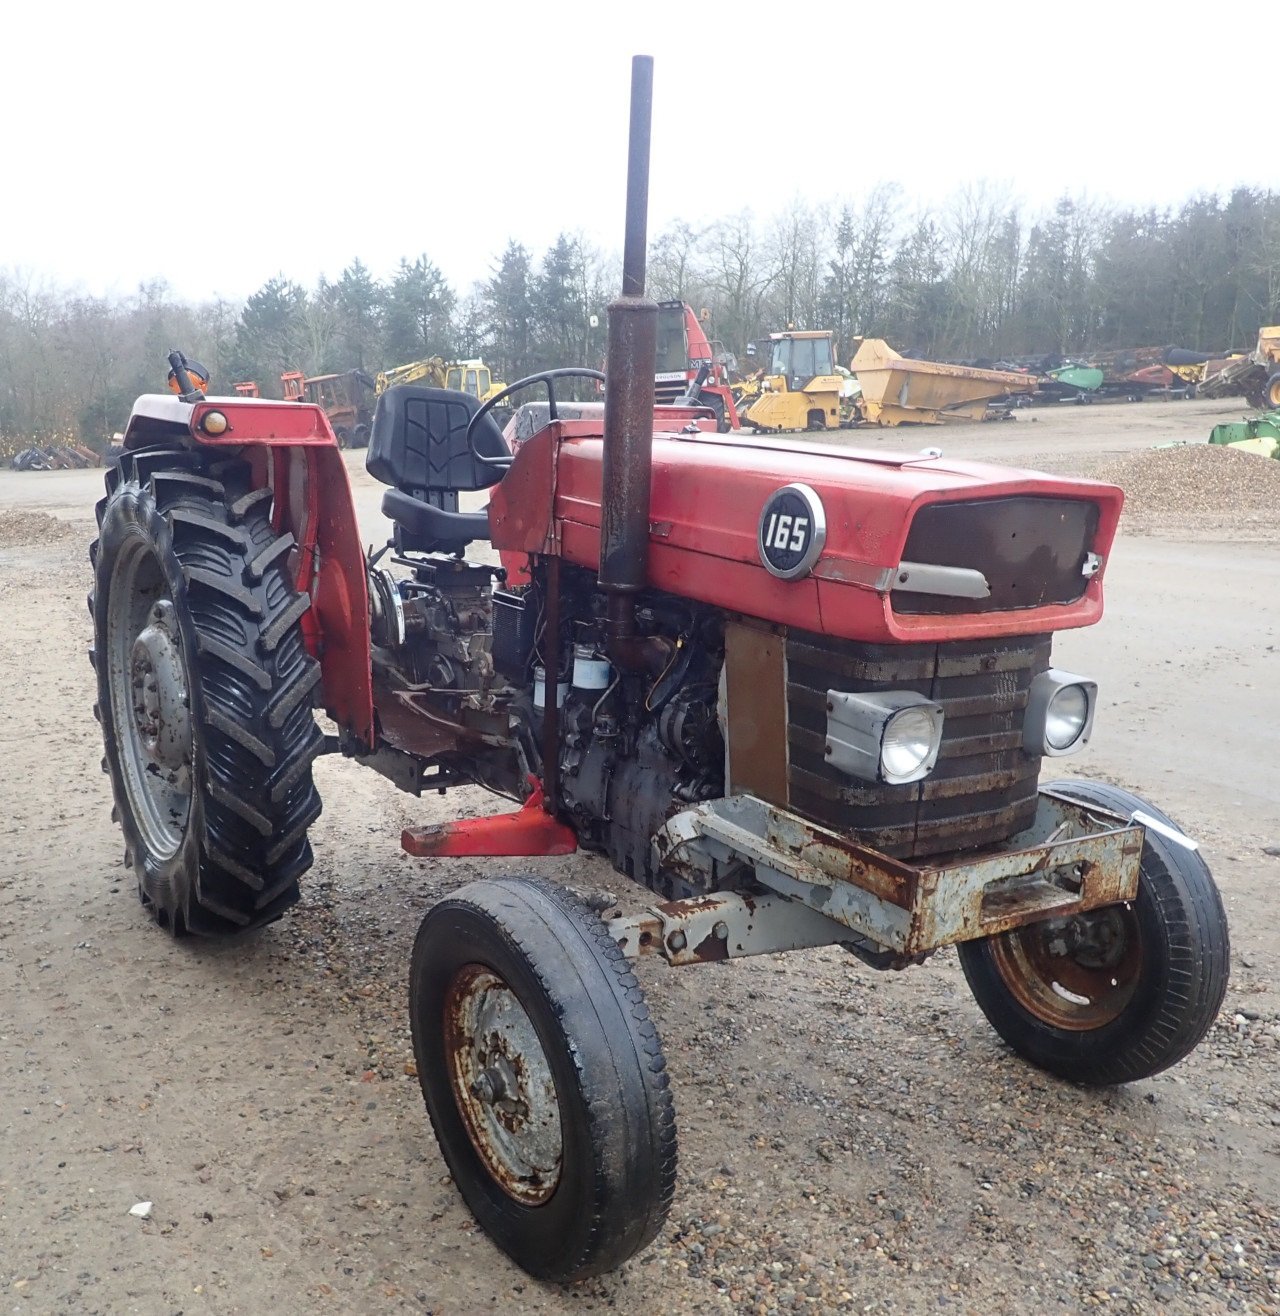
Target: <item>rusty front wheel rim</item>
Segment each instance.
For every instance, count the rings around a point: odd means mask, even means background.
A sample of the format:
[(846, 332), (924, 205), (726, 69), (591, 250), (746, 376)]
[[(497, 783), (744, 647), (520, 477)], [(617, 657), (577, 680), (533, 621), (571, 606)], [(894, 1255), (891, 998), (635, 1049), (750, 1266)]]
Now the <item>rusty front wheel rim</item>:
[(510, 986), (492, 969), (475, 963), (462, 966), (453, 976), (446, 993), (444, 1007), (445, 1060), (452, 1094), (470, 1141), (490, 1178), (511, 1198), (527, 1207), (544, 1204), (559, 1184), (563, 1155), (563, 1132), (555, 1080), (532, 1019)]
[(993, 963), (1007, 990), (1020, 1006), (1049, 1026), (1072, 1032), (1093, 1031), (1118, 1019), (1133, 998), (1141, 974), (1143, 955), (1136, 917), (1131, 904), (1107, 906), (1072, 918), (1043, 921), (992, 938), (990, 946)]

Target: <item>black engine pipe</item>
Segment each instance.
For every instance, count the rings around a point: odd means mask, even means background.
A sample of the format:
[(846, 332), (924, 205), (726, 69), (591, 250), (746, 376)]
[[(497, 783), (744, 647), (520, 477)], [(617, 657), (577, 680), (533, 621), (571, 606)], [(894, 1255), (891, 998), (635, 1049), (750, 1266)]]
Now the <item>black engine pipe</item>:
[(636, 635), (635, 595), (645, 587), (649, 530), (658, 305), (645, 296), (648, 182), (652, 101), (653, 58), (646, 56), (633, 57), (622, 296), (608, 306), (608, 367), (604, 419), (601, 550), (598, 583), (608, 596), (607, 645), (611, 659), (622, 669), (650, 666), (656, 658)]

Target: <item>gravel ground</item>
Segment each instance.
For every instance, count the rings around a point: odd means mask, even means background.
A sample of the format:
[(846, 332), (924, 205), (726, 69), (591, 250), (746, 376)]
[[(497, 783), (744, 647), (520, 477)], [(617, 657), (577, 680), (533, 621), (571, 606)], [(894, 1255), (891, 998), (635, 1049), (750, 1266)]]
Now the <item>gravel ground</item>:
[[(395, 844), (402, 825), (493, 805), (476, 791), (421, 803), (342, 761), (316, 765), (325, 811), (313, 834), (318, 858), (297, 913), (240, 944), (172, 943), (145, 922), (122, 864), (92, 720), (83, 545), (99, 473), (0, 476), (0, 680), (8, 716), (0, 725), (0, 1130), (0, 1290), (12, 1312), (46, 1312), (797, 1312), (1280, 1312), (1280, 939), (1272, 912), (1280, 865), (1280, 810), (1275, 801), (1280, 616), (1274, 543), (1210, 544), (1175, 511), (1117, 549), (1104, 627), (1062, 638), (1066, 660), (1097, 676), (1110, 699), (1088, 757), (1071, 768), (1147, 792), (1197, 834), (1223, 889), (1233, 930), (1232, 982), (1224, 1012), (1204, 1044), (1175, 1070), (1121, 1090), (1088, 1092), (1054, 1081), (1013, 1059), (979, 1016), (952, 952), (905, 974), (876, 975), (833, 949), (681, 971), (646, 961), (640, 971), (667, 1047), (681, 1132), (681, 1168), (673, 1212), (657, 1243), (614, 1275), (568, 1288), (536, 1284), (507, 1263), (470, 1221), (436, 1151), (413, 1072), (404, 1008), (407, 955), (418, 918), (443, 892), (511, 864), (413, 862)], [(1208, 429), (1201, 404), (1155, 404), (945, 433), (944, 446), (962, 456), (1047, 457), (1090, 474), (1135, 447)], [(582, 888), (615, 883), (596, 861), (580, 856), (522, 865)], [(378, 490), (356, 475), (362, 518)], [(141, 1201), (154, 1204), (146, 1221), (128, 1214)], [(1192, 604), (1170, 619), (1166, 596)]]

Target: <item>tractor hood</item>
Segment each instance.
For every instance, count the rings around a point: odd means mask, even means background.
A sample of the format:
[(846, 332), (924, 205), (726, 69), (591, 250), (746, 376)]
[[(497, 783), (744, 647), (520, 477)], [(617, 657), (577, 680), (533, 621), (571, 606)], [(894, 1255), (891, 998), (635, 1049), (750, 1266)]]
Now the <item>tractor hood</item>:
[[(890, 454), (809, 443), (658, 432), (654, 437), (648, 575), (650, 586), (771, 622), (864, 641), (907, 642), (1046, 632), (1096, 623), (1102, 612), (1102, 578), (1124, 498), (1118, 487), (924, 455)], [(553, 552), (594, 572), (598, 564), (603, 450), (598, 423), (569, 421), (550, 425), (522, 447), (490, 504), (494, 546), (504, 553)]]

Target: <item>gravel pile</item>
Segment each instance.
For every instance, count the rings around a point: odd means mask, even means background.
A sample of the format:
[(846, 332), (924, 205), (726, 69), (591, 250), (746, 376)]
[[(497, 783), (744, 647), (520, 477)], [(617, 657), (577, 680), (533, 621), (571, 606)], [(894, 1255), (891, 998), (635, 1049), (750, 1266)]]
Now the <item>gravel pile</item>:
[(1095, 478), (1120, 485), (1126, 493), (1125, 524), (1127, 528), (1248, 526), (1273, 527), (1280, 519), (1280, 461), (1220, 445), (1192, 444), (1140, 452), (1111, 460), (1091, 473)]
[(46, 513), (5, 509), (0, 511), (0, 546), (14, 546), (64, 540), (74, 537), (77, 532), (72, 525)]

